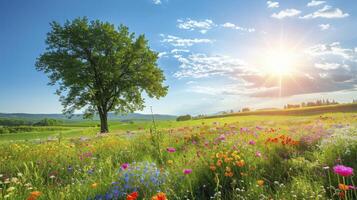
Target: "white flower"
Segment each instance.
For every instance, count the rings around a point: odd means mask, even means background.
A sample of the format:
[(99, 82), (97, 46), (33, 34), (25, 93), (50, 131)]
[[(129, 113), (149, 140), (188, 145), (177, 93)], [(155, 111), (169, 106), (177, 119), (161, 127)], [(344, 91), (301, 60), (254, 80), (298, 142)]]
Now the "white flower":
[(10, 192), (11, 192), (15, 190), (17, 188), (14, 187), (10, 187), (5, 191)]

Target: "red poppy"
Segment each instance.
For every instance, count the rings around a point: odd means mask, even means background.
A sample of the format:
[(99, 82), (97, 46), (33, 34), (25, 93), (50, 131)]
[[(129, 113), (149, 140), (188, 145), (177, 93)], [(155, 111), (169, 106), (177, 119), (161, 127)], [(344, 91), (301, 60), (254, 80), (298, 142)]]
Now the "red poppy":
[(128, 193), (126, 200), (136, 200), (138, 197), (138, 192), (133, 192), (129, 194)]

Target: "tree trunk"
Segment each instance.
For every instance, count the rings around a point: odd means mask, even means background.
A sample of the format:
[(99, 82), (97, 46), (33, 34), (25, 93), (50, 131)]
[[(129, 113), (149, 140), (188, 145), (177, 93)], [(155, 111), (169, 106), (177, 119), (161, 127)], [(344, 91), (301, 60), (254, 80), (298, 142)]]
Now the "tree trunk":
[(100, 132), (103, 133), (108, 133), (109, 131), (108, 127), (107, 112), (99, 112), (100, 119), (101, 123), (101, 128)]

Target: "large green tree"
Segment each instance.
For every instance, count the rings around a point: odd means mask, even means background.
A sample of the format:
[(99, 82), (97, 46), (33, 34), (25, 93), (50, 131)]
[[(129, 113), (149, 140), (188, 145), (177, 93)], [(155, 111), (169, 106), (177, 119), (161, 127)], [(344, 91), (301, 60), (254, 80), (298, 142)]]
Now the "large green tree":
[(107, 117), (108, 112), (125, 113), (143, 109), (144, 105), (144, 99), (141, 94), (144, 92), (151, 98), (160, 98), (167, 94), (168, 87), (163, 85), (165, 78), (162, 71), (157, 65), (158, 54), (150, 49), (144, 35), (140, 35), (136, 38), (133, 32), (131, 34), (126, 26), (121, 25), (117, 28), (112, 24), (98, 20), (89, 22), (87, 18), (78, 18), (71, 21), (67, 21), (62, 25), (56, 21), (50, 24), (52, 29), (47, 35), (46, 43), (47, 47), (45, 52), (38, 57), (36, 64), (37, 70), (42, 71), (47, 74), (50, 80), (49, 84), (58, 86), (56, 93), (60, 96), (60, 100), (64, 108), (63, 113), (72, 115), (74, 111), (85, 109), (84, 117), (91, 117), (95, 114), (99, 115), (101, 123), (101, 133), (109, 132)]

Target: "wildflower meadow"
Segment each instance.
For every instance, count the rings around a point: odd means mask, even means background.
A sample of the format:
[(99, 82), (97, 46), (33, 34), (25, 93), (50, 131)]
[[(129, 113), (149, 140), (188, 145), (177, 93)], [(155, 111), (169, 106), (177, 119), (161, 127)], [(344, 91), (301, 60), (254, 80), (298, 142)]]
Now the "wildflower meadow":
[[(70, 199), (109, 200), (120, 199), (129, 200), (142, 199), (155, 200), (178, 199), (289, 199), (343, 199), (350, 200), (357, 199), (356, 177), (357, 163), (357, 115), (353, 113), (336, 113), (330, 114), (303, 116), (248, 116), (201, 119), (179, 122), (171, 121), (121, 122), (121, 127), (108, 134), (87, 133), (83, 135), (66, 136), (61, 139), (59, 133), (53, 140), (43, 139), (9, 140), (2, 141), (0, 148), (0, 199), (55, 200)], [(92, 132), (92, 127), (81, 131), (87, 130)]]

